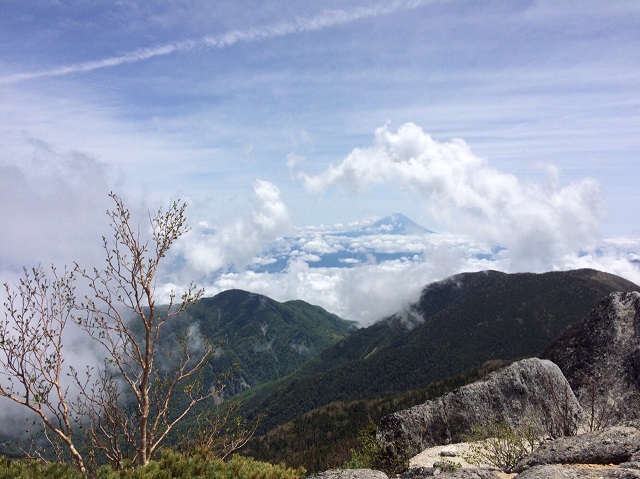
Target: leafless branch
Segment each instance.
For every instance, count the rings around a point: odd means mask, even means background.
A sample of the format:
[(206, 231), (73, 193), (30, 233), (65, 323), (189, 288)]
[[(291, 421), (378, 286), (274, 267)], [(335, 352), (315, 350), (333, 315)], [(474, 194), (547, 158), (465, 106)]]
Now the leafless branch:
[(68, 388), (62, 384), (63, 366), (63, 330), (72, 313), (75, 301), (74, 292), (74, 274), (65, 271), (60, 276), (52, 266), (51, 280), (40, 266), (29, 272), (25, 268), (23, 276), (15, 287), (5, 284), (5, 320), (0, 323), (0, 395), (26, 407), (38, 416), (44, 427), (45, 433), (51, 433), (65, 445), (79, 470), (86, 475), (84, 459), (78, 449), (74, 435), (73, 420), (69, 407)]

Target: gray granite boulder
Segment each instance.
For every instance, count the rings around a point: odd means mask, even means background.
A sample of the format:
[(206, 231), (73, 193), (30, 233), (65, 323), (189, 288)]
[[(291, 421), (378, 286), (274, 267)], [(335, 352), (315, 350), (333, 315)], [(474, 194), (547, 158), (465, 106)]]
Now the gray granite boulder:
[(453, 472), (443, 472), (440, 468), (434, 467), (420, 467), (418, 468), (412, 468), (398, 476), (399, 479), (422, 479), (436, 476), (443, 479), (498, 479), (498, 477), (494, 471), (488, 469), (470, 468), (458, 469)]
[(640, 427), (635, 423), (627, 423), (626, 425), (614, 426), (601, 431), (585, 433), (578, 436), (560, 438), (547, 442), (518, 464), (515, 468), (516, 473), (535, 466), (553, 464), (618, 464), (634, 461), (638, 458), (637, 454), (640, 450)]
[(631, 469), (621, 468), (592, 469), (584, 467), (574, 466), (545, 465), (543, 466), (537, 466), (517, 475), (515, 479), (579, 479), (583, 478), (602, 479), (640, 479), (640, 471)]
[(582, 413), (578, 403), (560, 369), (550, 361), (533, 358), (520, 361), (492, 373), (483, 379), (441, 397), (385, 417), (378, 423), (378, 437), (385, 445), (387, 452), (392, 456), (413, 456), (429, 447), (466, 440), (474, 426), (485, 424), (498, 418), (515, 428), (528, 418), (535, 417), (548, 421), (550, 430), (558, 430), (564, 427), (575, 431)]
[(585, 410), (591, 417), (586, 418), (597, 428), (636, 418), (640, 405), (640, 292), (615, 292), (604, 298), (598, 306), (592, 310), (586, 318), (569, 329), (543, 353), (543, 357), (547, 358), (559, 366)]

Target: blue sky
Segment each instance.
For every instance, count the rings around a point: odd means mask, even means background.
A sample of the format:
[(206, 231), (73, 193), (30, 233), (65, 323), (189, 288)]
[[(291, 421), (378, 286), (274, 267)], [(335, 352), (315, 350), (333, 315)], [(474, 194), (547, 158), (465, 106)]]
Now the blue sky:
[[(567, 253), (591, 247), (606, 237), (640, 237), (640, 4), (636, 1), (313, 1), (145, 1), (0, 1), (0, 179), (3, 223), (8, 227), (1, 244), (0, 271), (14, 271), (34, 261), (94, 260), (93, 239), (102, 230), (108, 192), (114, 189), (140, 210), (182, 197), (190, 202), (189, 218), (199, 231), (241, 231), (245, 243), (198, 244), (218, 254), (217, 268), (230, 253), (251, 258), (265, 242), (307, 226), (361, 223), (400, 211), (430, 229), (462, 236), (486, 245), (505, 244), (520, 257), (545, 257), (543, 262), (512, 261), (505, 269), (564, 268), (583, 264), (566, 260)], [(422, 276), (431, 279), (465, 268), (461, 265)]]

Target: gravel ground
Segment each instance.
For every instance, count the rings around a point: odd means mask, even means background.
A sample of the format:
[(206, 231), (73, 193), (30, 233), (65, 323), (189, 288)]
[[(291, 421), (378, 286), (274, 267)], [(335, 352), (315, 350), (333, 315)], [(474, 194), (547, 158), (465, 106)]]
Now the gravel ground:
[[(474, 467), (491, 467), (488, 465), (481, 465), (471, 464), (465, 460), (463, 456), (468, 453), (469, 447), (468, 443), (455, 443), (457, 444), (442, 445), (427, 449), (410, 459), (410, 467), (432, 467), (435, 462), (445, 460), (460, 464), (463, 468)], [(510, 474), (496, 471), (496, 475), (501, 478), (507, 479), (515, 477), (515, 474)]]
[[(461, 464), (462, 467), (477, 467), (468, 463), (463, 457), (468, 451), (469, 447), (467, 443), (458, 443), (454, 444), (437, 446), (427, 449), (410, 459), (410, 467), (429, 467), (433, 466), (433, 463), (438, 461), (447, 460)], [(450, 455), (446, 455), (448, 451)]]

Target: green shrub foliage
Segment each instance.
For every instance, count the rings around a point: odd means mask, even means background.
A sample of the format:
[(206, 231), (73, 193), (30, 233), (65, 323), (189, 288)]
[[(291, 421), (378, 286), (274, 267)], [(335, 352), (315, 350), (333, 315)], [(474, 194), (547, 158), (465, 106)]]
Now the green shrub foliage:
[(293, 469), (280, 465), (274, 465), (257, 461), (251, 458), (235, 455), (228, 461), (224, 461), (218, 458), (213, 458), (204, 453), (183, 454), (171, 451), (166, 449), (158, 460), (154, 460), (144, 466), (128, 470), (114, 471), (107, 465), (98, 470), (97, 479), (215, 479), (299, 479), (305, 474), (304, 469)]
[(447, 459), (443, 459), (432, 464), (437, 468), (441, 470), (441, 472), (448, 473), (453, 473), (462, 467), (461, 463), (455, 462)]
[(358, 437), (359, 444), (359, 448), (351, 448), (351, 458), (344, 466), (345, 468), (352, 469), (373, 469), (378, 457), (382, 454), (383, 450), (382, 446), (376, 438), (376, 433), (377, 429), (375, 424), (372, 420), (367, 427), (361, 431)]
[(82, 479), (83, 477), (81, 473), (71, 465), (63, 463), (57, 462), (46, 463), (42, 461), (34, 460), (10, 460), (4, 456), (0, 456), (0, 479), (40, 479), (44, 478), (51, 479)]
[[(293, 469), (280, 465), (274, 465), (257, 461), (251, 458), (235, 455), (227, 462), (203, 453), (183, 454), (165, 450), (159, 459), (150, 461), (147, 465), (119, 471), (112, 470), (111, 466), (103, 466), (97, 471), (96, 479), (232, 479), (300, 479), (305, 473), (304, 469)], [(36, 460), (10, 460), (6, 457), (0, 455), (0, 479), (83, 479), (82, 474), (69, 464), (57, 462), (47, 463)]]
[(360, 432), (358, 439), (360, 445), (359, 448), (351, 449), (351, 459), (342, 467), (350, 469), (370, 469), (381, 470), (389, 475), (393, 475), (407, 471), (409, 464), (409, 458), (404, 456), (400, 457), (389, 454), (382, 443), (376, 438), (377, 427), (372, 420), (367, 427)]
[(528, 418), (518, 427), (512, 427), (502, 419), (497, 418), (482, 425), (474, 427), (468, 439), (471, 443), (469, 452), (464, 459), (473, 464), (488, 464), (508, 472), (512, 470), (518, 462), (538, 448), (543, 441), (544, 429), (532, 418)]

